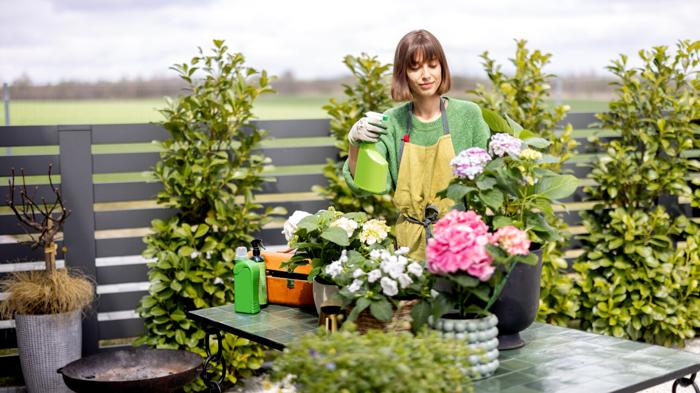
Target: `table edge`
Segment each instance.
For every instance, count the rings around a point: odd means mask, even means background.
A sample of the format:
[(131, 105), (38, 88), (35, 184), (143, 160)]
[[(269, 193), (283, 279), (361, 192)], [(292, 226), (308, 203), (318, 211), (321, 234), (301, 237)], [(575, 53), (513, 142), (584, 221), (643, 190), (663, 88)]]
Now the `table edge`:
[(282, 351), (286, 347), (283, 343), (276, 342), (266, 338), (252, 334), (230, 326), (207, 318), (194, 313), (191, 311), (187, 311), (188, 317), (199, 323), (209, 326), (213, 326), (226, 333), (231, 333), (249, 340), (253, 342), (262, 344), (274, 349)]

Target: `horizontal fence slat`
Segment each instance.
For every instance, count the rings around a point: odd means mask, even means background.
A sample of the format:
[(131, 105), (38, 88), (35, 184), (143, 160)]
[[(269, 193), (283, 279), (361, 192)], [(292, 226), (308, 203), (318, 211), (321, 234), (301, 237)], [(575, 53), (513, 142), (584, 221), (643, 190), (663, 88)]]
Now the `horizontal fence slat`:
[(117, 293), (103, 294), (99, 295), (96, 306), (97, 312), (111, 312), (124, 310), (135, 309), (139, 304), (142, 297), (149, 293), (146, 291), (140, 291), (136, 292), (131, 292)]
[(148, 268), (146, 264), (140, 265), (111, 266), (105, 267), (97, 267), (97, 281), (98, 285), (118, 284), (123, 283), (148, 281)]
[(16, 333), (14, 328), (7, 328), (5, 329), (0, 329), (0, 349), (11, 349), (17, 347)]
[(141, 237), (135, 237), (131, 238), (100, 239), (96, 239), (96, 258), (106, 257), (110, 257), (128, 255), (139, 255), (142, 253), (146, 246)]
[[(28, 245), (16, 243), (10, 243), (8, 244), (0, 244), (0, 263), (12, 263), (30, 261), (44, 261), (44, 256), (43, 249), (33, 249)], [(65, 257), (62, 248), (62, 241), (58, 241), (58, 250), (57, 259), (64, 259)]]
[[(49, 201), (54, 201), (56, 197), (54, 192), (48, 184), (44, 185), (28, 185), (27, 190), (32, 200), (39, 202), (43, 199)], [(7, 206), (7, 202), (10, 197), (10, 189), (8, 185), (0, 186), (0, 206)], [(17, 205), (21, 200), (21, 196), (22, 188), (20, 182), (22, 181), (18, 178), (17, 186), (14, 191), (14, 200)], [(55, 186), (60, 189), (60, 184), (53, 183)]]
[[(0, 356), (0, 377), (15, 377), (19, 380), (16, 381), (20, 386), (24, 384), (19, 357), (18, 355), (10, 355), (6, 356)], [(14, 335), (14, 328), (13, 333)]]
[(96, 230), (150, 227), (152, 219), (167, 219), (177, 213), (177, 209), (140, 209), (138, 210), (121, 210), (113, 211), (95, 212), (95, 220)]
[(300, 119), (298, 120), (258, 120), (253, 122), (257, 128), (268, 130), (268, 137), (283, 138), (308, 137), (327, 136), (330, 134), (330, 119)]
[(159, 124), (111, 124), (107, 125), (92, 125), (92, 140), (93, 144), (135, 143), (144, 142), (150, 142), (154, 140), (161, 141), (170, 138), (169, 132)]
[[(326, 146), (324, 147), (303, 147), (281, 148), (267, 148), (254, 150), (254, 153), (262, 154), (270, 158), (273, 165), (279, 166), (321, 164), (325, 163), (327, 159), (337, 159), (338, 149), (333, 146)], [(160, 159), (160, 153), (149, 153), (93, 154), (93, 173), (97, 174), (147, 171), (151, 170)], [(9, 160), (14, 157), (8, 157)]]
[(563, 120), (558, 123), (559, 126), (563, 126), (569, 123), (572, 124), (573, 128), (578, 129), (588, 128), (592, 124), (599, 121), (595, 118), (595, 113), (569, 113)]
[(100, 321), (98, 327), (99, 335), (99, 339), (102, 340), (125, 338), (139, 336), (145, 332), (144, 323), (142, 319), (127, 319), (125, 320)]
[(28, 146), (51, 145), (58, 145), (58, 139), (57, 126), (0, 126), (0, 146)]
[(328, 180), (323, 174), (306, 174), (302, 175), (298, 175), (278, 176), (274, 182), (265, 182), (260, 193), (282, 193), (305, 192), (311, 191), (312, 187), (315, 185), (328, 186)]
[(160, 153), (125, 153), (121, 154), (93, 154), (93, 173), (97, 174), (108, 173), (137, 172), (151, 170), (160, 159)]
[(158, 192), (162, 190), (162, 184), (158, 182), (154, 183), (138, 182), (132, 183), (114, 183), (94, 184), (95, 203), (129, 201), (155, 199)]
[(49, 165), (52, 165), (52, 174), (56, 175), (60, 174), (59, 155), (38, 155), (34, 156), (29, 155), (25, 156), (0, 156), (0, 176), (11, 176), (11, 169), (15, 168), (16, 183), (19, 187), (22, 183), (21, 175), (23, 171), (26, 176), (43, 175), (48, 175)]
[[(96, 203), (119, 202), (149, 200), (155, 199), (157, 194), (162, 188), (161, 182), (134, 182), (132, 183), (108, 183), (94, 184), (95, 200)], [(283, 193), (306, 192), (311, 191), (312, 186), (317, 185), (327, 186), (328, 181), (324, 175), (320, 174), (301, 174), (295, 175), (276, 176), (276, 181), (264, 183), (261, 190), (256, 193)], [(47, 186), (46, 192), (50, 191)]]

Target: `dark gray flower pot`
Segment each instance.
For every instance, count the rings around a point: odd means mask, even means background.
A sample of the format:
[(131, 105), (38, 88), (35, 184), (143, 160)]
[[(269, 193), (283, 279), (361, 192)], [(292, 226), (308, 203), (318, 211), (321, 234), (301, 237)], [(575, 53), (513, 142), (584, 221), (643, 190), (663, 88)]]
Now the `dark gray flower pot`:
[(538, 257), (537, 265), (518, 264), (513, 271), (500, 296), (489, 311), (498, 317), (499, 345), (499, 350), (515, 349), (526, 345), (519, 333), (528, 327), (534, 322), (539, 306), (539, 302), (542, 262), (542, 249), (533, 251)]

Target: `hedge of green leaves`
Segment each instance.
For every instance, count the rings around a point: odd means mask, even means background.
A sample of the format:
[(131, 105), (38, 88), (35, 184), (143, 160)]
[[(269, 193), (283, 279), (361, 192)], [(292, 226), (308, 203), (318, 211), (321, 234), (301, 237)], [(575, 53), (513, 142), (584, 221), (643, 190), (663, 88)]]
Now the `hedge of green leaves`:
[(345, 181), (342, 174), (342, 167), (347, 157), (349, 144), (347, 135), (352, 126), (369, 111), (383, 112), (391, 107), (392, 103), (386, 82), (389, 74), (389, 64), (382, 64), (377, 58), (363, 53), (359, 56), (346, 56), (343, 62), (351, 72), (355, 80), (354, 84), (343, 84), (345, 96), (343, 100), (331, 99), (329, 103), (323, 107), (331, 118), (331, 131), (336, 140), (336, 147), (340, 150), (338, 160), (328, 160), (323, 170), (324, 175), (328, 180), (328, 186), (324, 187), (316, 186), (314, 190), (330, 200), (331, 205), (340, 211), (349, 212), (363, 211), (373, 217), (380, 218), (385, 218), (390, 225), (396, 220), (397, 212), (389, 194), (381, 195), (372, 194), (364, 196), (358, 196), (353, 193)]
[[(619, 138), (596, 140), (604, 154), (594, 165), (590, 177), (597, 185), (586, 189), (593, 200), (602, 201), (582, 217), (590, 235), (583, 237), (584, 253), (574, 267), (581, 275), (581, 327), (612, 335), (666, 345), (683, 345), (684, 340), (694, 336), (694, 329), (700, 328), (697, 255), (698, 229), (696, 224), (679, 214), (675, 197), (691, 198), (689, 178), (700, 169), (700, 162), (688, 154), (688, 150), (700, 148), (700, 127), (692, 122), (700, 117), (700, 80), (698, 76), (700, 61), (700, 42), (679, 41), (674, 54), (665, 46), (639, 52), (641, 66), (629, 67), (624, 54), (608, 68), (616, 77), (616, 97), (610, 104), (610, 111), (598, 115), (603, 127), (621, 132)], [(662, 200), (672, 200), (670, 204), (661, 204)]]
[[(527, 130), (532, 131), (551, 142), (548, 148), (548, 153), (560, 159), (558, 163), (551, 164), (548, 169), (561, 173), (561, 166), (572, 154), (576, 144), (572, 136), (572, 127), (568, 125), (562, 129), (556, 129), (557, 123), (564, 119), (568, 110), (567, 106), (561, 104), (549, 110), (546, 101), (551, 95), (551, 81), (554, 75), (544, 73), (543, 68), (550, 62), (551, 54), (537, 50), (531, 51), (527, 49), (525, 40), (518, 40), (515, 56), (511, 61), (516, 70), (512, 76), (505, 75), (498, 64), (485, 52), (481, 55), (484, 69), (491, 83), (491, 88), (480, 86), (468, 92), (476, 95), (475, 102), (481, 106), (497, 112), (506, 114)], [(579, 305), (578, 298), (578, 289), (574, 284), (574, 275), (567, 272), (569, 266), (563, 256), (563, 251), (568, 244), (570, 236), (566, 230), (569, 226), (561, 219), (550, 217), (549, 225), (555, 227), (562, 236), (561, 239), (543, 244), (543, 260), (540, 303), (537, 320), (563, 325), (576, 318)]]
[[(223, 41), (215, 40), (213, 50), (205, 54), (202, 50), (188, 63), (178, 64), (172, 67), (188, 85), (187, 94), (169, 102), (168, 108), (161, 111), (165, 118), (163, 125), (172, 136), (162, 144), (161, 158), (153, 172), (164, 188), (157, 196), (158, 203), (165, 207), (177, 209), (178, 213), (168, 220), (154, 220), (152, 224), (153, 233), (145, 238), (147, 246), (143, 256), (155, 259), (149, 266), (150, 293), (142, 299), (138, 312), (145, 322), (146, 333), (134, 343), (160, 348), (183, 349), (204, 355), (205, 333), (185, 315), (186, 311), (232, 303), (234, 296), (232, 277), (234, 250), (237, 246), (248, 245), (252, 238), (251, 233), (259, 230), (268, 219), (269, 214), (282, 211), (261, 210), (262, 206), (254, 201), (254, 191), (261, 188), (264, 180), (260, 173), (269, 159), (251, 150), (264, 138), (264, 131), (256, 129), (250, 122), (253, 103), (257, 96), (271, 91), (267, 74), (244, 66), (244, 58), (240, 53), (230, 54)], [(247, 376), (262, 363), (262, 347), (241, 338), (226, 334), (223, 345), (228, 381), (235, 382), (239, 376)], [(199, 380), (187, 390), (204, 390), (204, 383)]]

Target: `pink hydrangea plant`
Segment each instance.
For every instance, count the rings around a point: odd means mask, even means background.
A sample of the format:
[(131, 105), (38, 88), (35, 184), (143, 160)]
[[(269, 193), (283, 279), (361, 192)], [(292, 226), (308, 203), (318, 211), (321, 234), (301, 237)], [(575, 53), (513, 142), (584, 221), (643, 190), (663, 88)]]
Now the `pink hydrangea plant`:
[(520, 230), (513, 226), (506, 226), (498, 229), (491, 238), (491, 242), (498, 245), (505, 250), (511, 255), (528, 255), (529, 253), (530, 241), (527, 235), (524, 231)]

